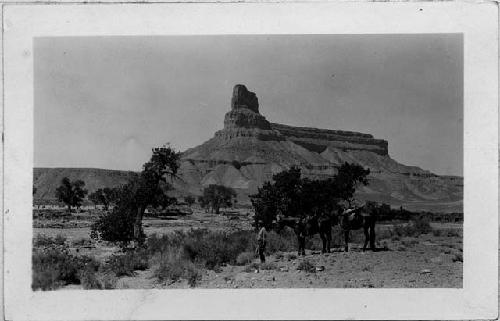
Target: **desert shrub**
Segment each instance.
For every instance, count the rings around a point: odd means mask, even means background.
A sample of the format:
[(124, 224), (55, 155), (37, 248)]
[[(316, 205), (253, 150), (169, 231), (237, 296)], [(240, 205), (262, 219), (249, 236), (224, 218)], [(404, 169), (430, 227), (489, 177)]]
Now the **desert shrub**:
[(54, 244), (59, 245), (65, 245), (66, 241), (66, 237), (60, 234), (58, 234), (54, 239)]
[(297, 268), (299, 270), (306, 272), (311, 273), (315, 272), (315, 267), (309, 260), (305, 259), (300, 262)]
[(275, 258), (278, 260), (282, 260), (284, 258), (284, 254), (282, 252), (278, 252), (275, 254)]
[(277, 269), (277, 265), (273, 262), (264, 262), (266, 263), (261, 263), (260, 265), (260, 269), (263, 270), (275, 270)]
[(84, 238), (80, 238), (73, 241), (72, 240), (72, 245), (75, 246), (87, 246), (92, 244), (92, 241), (90, 239)]
[(453, 256), (452, 261), (455, 262), (463, 262), (463, 254), (461, 253), (457, 253)]
[(80, 272), (80, 282), (84, 289), (115, 289), (117, 281), (117, 277), (111, 272), (107, 271), (103, 271), (101, 264), (89, 264), (83, 268)]
[(32, 287), (33, 289), (52, 290), (64, 285), (72, 283), (79, 284), (78, 271), (80, 267), (77, 258), (67, 252), (67, 251), (55, 248), (49, 248), (41, 251), (34, 252), (32, 256), (33, 266), (33, 282)]
[(448, 229), (433, 229), (433, 235), (437, 237), (461, 237), (462, 235), (461, 230), (459, 229), (452, 228)]
[(253, 252), (247, 251), (249, 252), (243, 252), (238, 255), (236, 259), (236, 263), (239, 265), (245, 265), (252, 262), (253, 261), (255, 257), (255, 253)]
[(232, 233), (212, 232), (205, 230), (194, 230), (189, 233), (186, 238), (183, 246), (184, 254), (190, 261), (204, 264), (206, 268), (211, 269), (224, 264), (235, 264), (238, 256), (241, 253), (255, 248), (255, 237), (252, 231), (240, 231)]
[(243, 271), (247, 273), (251, 273), (255, 271), (255, 270), (259, 270), (259, 264), (254, 262), (255, 263), (253, 263), (246, 265)]
[(87, 267), (80, 271), (80, 281), (84, 289), (102, 289), (101, 283), (100, 282), (97, 276), (97, 270), (96, 270), (91, 267)]
[(447, 236), (452, 237), (462, 237), (462, 230), (453, 228), (447, 230)]
[(382, 229), (376, 231), (376, 235), (377, 239), (381, 240), (388, 239), (392, 239), (395, 238), (393, 237), (398, 238), (394, 240), (396, 240), (400, 239), (398, 237), (393, 235), (392, 231), (389, 229)]
[(181, 279), (186, 279), (191, 287), (195, 287), (197, 283), (201, 278), (202, 276), (200, 272), (194, 263), (187, 260), (182, 257), (181, 253), (173, 251), (165, 255), (162, 255), (157, 258), (158, 264), (154, 272), (155, 277), (161, 282), (170, 281), (175, 282)]
[(430, 220), (426, 218), (418, 218), (413, 221), (415, 230), (418, 235), (430, 233), (432, 231), (432, 227), (430, 225)]
[(438, 237), (443, 236), (444, 232), (444, 230), (442, 229), (434, 229), (432, 232), (432, 234), (436, 237)]
[(394, 235), (391, 237), (391, 241), (399, 241), (400, 239), (400, 237), (396, 235)]
[(139, 250), (135, 251), (131, 251), (124, 254), (114, 254), (107, 260), (105, 270), (114, 272), (117, 277), (122, 276), (133, 276), (135, 270), (144, 270), (149, 267), (148, 256), (146, 250)]
[(54, 238), (51, 237), (43, 234), (40, 234), (33, 238), (33, 246), (36, 247), (45, 247), (57, 245), (60, 246), (65, 245), (66, 239), (63, 235), (59, 234)]
[(173, 248), (178, 248), (182, 246), (186, 237), (187, 237), (186, 233), (180, 231), (176, 231), (169, 234), (164, 234), (160, 236), (153, 234), (148, 237), (146, 241), (146, 248), (149, 255), (153, 255), (157, 253), (164, 253), (169, 250)]
[(402, 237), (417, 237), (421, 235), (421, 234), (425, 234), (429, 233), (433, 230), (428, 219), (424, 218), (418, 218), (406, 225), (400, 225), (402, 224), (395, 225), (393, 231), (395, 235)]
[(61, 248), (51, 247), (40, 250), (35, 250), (32, 255), (32, 270), (33, 272), (32, 289), (51, 290), (56, 289), (67, 284), (80, 284), (81, 269), (94, 269), (100, 265), (95, 259), (85, 256), (75, 256), (69, 253), (68, 248)]
[(369, 272), (373, 272), (373, 266), (371, 265), (365, 265), (362, 269), (362, 271)]
[(418, 240), (410, 238), (402, 240), (402, 243), (403, 245), (408, 247), (409, 246), (413, 246), (419, 243)]

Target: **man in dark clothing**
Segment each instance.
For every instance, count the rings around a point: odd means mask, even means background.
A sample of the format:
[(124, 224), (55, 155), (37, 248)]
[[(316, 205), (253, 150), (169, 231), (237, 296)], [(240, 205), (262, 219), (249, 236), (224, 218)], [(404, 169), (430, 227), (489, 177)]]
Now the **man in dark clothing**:
[(304, 220), (305, 219), (301, 217), (298, 222), (297, 225), (297, 229), (296, 231), (298, 239), (298, 255), (305, 255), (305, 250), (306, 230), (306, 225)]

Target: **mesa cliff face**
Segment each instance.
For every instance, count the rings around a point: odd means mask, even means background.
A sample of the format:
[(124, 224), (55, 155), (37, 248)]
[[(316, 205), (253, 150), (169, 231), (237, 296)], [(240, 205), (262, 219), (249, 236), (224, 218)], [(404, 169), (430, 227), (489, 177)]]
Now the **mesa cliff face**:
[(225, 116), (223, 129), (215, 133), (214, 137), (199, 146), (189, 149), (183, 153), (180, 171), (181, 180), (175, 181), (175, 187), (187, 193), (200, 194), (203, 188), (211, 184), (222, 184), (236, 189), (241, 197), (239, 201), (248, 202), (248, 195), (254, 193), (264, 182), (272, 179), (272, 175), (293, 166), (301, 167), (304, 176), (318, 179), (330, 177), (335, 174), (338, 167), (345, 162), (357, 163), (371, 170), (368, 186), (360, 188), (357, 197), (367, 200), (372, 200), (419, 209), (434, 209), (438, 206), (439, 210), (452, 211), (462, 211), (463, 179), (458, 177), (441, 177), (417, 167), (403, 165), (390, 158), (388, 151), (388, 142), (363, 133), (290, 126), (269, 122), (259, 111), (258, 97), (243, 85), (235, 85), (231, 99), (231, 109)]

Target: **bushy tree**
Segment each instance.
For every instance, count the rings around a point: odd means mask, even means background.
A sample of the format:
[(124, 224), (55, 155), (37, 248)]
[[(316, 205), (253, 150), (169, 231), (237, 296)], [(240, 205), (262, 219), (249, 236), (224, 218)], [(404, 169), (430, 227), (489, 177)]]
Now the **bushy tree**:
[(119, 189), (115, 188), (109, 188), (105, 187), (107, 188), (101, 188), (88, 195), (89, 200), (93, 202), (96, 205), (103, 205), (106, 211), (109, 209), (109, 205), (115, 203), (119, 195)]
[(71, 182), (69, 178), (65, 177), (61, 180), (61, 184), (56, 190), (55, 196), (58, 200), (65, 203), (67, 205), (69, 214), (71, 211), (71, 206), (75, 206), (77, 207), (81, 206), (83, 200), (88, 191), (84, 188), (85, 184), (82, 180), (78, 180)]
[(301, 178), (300, 169), (293, 167), (288, 170), (279, 173), (273, 176), (273, 182), (267, 182), (259, 189), (257, 194), (251, 196), (252, 204), (255, 210), (255, 221), (263, 220), (264, 225), (270, 227), (278, 214), (285, 216), (298, 217), (309, 215), (318, 217), (324, 214), (328, 214), (335, 210), (340, 208), (339, 202), (343, 200), (350, 202), (359, 184), (368, 184), (367, 177), (369, 170), (364, 168), (359, 165), (345, 163), (339, 169), (338, 173), (334, 177), (323, 180), (313, 180), (306, 178)]
[(199, 196), (198, 198), (198, 202), (201, 208), (205, 210), (205, 212), (208, 212), (210, 204), (209, 203), (207, 199), (202, 196)]
[(95, 239), (100, 236), (104, 240), (116, 242), (121, 242), (125, 244), (133, 240), (137, 243), (141, 244), (143, 240), (142, 220), (145, 211), (148, 206), (157, 207), (165, 207), (171, 204), (173, 199), (167, 193), (172, 188), (167, 179), (176, 177), (179, 166), (178, 162), (181, 155), (169, 146), (164, 146), (159, 148), (154, 148), (151, 158), (148, 162), (143, 165), (143, 170), (120, 189), (116, 204), (112, 212), (100, 218), (92, 227), (92, 235)]
[(189, 195), (188, 197), (187, 195), (184, 199), (185, 202), (190, 206), (192, 206), (195, 202), (195, 198), (193, 196)]
[(203, 190), (203, 198), (209, 205), (212, 211), (215, 211), (216, 215), (220, 213), (220, 207), (232, 207), (233, 201), (236, 197), (236, 192), (231, 188), (221, 185), (211, 184)]
[(339, 168), (338, 173), (335, 178), (335, 182), (337, 186), (338, 191), (337, 192), (339, 197), (351, 205), (353, 200), (353, 196), (357, 188), (360, 184), (367, 185), (368, 181), (367, 177), (371, 171), (369, 169), (365, 169), (361, 166), (357, 164), (351, 164), (346, 162)]

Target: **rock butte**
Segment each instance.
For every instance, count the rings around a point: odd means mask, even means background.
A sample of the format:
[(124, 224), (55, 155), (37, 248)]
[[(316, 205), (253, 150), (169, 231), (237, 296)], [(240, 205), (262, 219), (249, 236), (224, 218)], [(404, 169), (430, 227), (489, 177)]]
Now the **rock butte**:
[(229, 111), (225, 116), (223, 129), (216, 132), (213, 138), (198, 146), (183, 152), (180, 173), (182, 179), (175, 182), (175, 187), (183, 193), (201, 194), (203, 188), (211, 184), (221, 184), (237, 189), (241, 202), (248, 202), (248, 195), (254, 193), (266, 181), (272, 179), (272, 175), (295, 165), (300, 167), (305, 176), (317, 179), (327, 178), (335, 174), (338, 167), (344, 162), (357, 163), (371, 170), (369, 185), (360, 189), (357, 196), (362, 199), (372, 200), (422, 209), (439, 207), (443, 211), (462, 211), (463, 179), (460, 177), (440, 176), (414, 166), (403, 165), (390, 158), (388, 151), (388, 142), (363, 133), (292, 126), (269, 122), (259, 111), (259, 103), (256, 94), (248, 90), (244, 85), (239, 84), (234, 87)]

